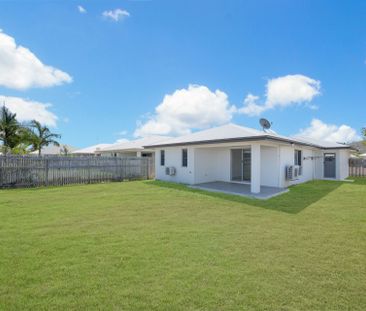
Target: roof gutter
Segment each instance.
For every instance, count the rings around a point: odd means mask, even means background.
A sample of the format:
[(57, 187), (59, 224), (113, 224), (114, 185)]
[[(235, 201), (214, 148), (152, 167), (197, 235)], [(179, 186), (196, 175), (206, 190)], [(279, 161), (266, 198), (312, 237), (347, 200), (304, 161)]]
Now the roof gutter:
[(266, 135), (258, 136), (232, 138), (226, 139), (206, 140), (193, 142), (171, 143), (172, 144), (166, 143), (167, 144), (149, 145), (143, 147), (148, 148), (171, 147), (175, 146), (194, 145), (208, 144), (223, 143), (232, 142), (253, 141), (257, 140), (276, 141), (285, 142), (285, 143), (301, 145), (310, 147), (314, 147), (320, 149), (349, 149), (352, 147), (348, 146), (328, 147), (324, 147), (319, 145), (301, 142), (296, 141), (289, 139), (283, 138), (279, 138)]

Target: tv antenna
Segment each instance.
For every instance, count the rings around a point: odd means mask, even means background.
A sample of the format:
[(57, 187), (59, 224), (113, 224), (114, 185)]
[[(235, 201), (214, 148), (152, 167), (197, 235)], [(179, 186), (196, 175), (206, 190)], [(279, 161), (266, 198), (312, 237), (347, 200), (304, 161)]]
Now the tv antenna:
[(266, 132), (267, 129), (268, 131), (271, 127), (272, 123), (267, 120), (268, 119), (262, 118), (259, 121), (259, 122), (264, 132)]

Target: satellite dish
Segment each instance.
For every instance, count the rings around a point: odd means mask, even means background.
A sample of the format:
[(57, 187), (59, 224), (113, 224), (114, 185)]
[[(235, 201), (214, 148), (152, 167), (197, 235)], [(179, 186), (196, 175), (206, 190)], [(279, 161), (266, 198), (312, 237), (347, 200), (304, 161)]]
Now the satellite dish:
[(266, 119), (265, 118), (261, 118), (259, 121), (259, 122), (263, 129), (263, 131), (270, 129), (271, 125), (271, 122), (270, 122)]

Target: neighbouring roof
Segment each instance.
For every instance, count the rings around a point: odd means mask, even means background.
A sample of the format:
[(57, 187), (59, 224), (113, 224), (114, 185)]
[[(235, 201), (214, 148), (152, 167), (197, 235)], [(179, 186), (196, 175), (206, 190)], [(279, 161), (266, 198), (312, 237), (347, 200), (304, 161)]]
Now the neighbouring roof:
[(279, 135), (272, 131), (268, 132), (245, 127), (230, 123), (229, 124), (204, 130), (159, 142), (145, 145), (146, 148), (152, 148), (165, 146), (186, 145), (198, 144), (221, 143), (238, 141), (261, 140), (271, 140), (310, 146), (323, 149), (350, 148), (349, 146), (344, 144), (320, 141), (309, 138), (301, 137), (288, 137)]
[(75, 154), (94, 154), (95, 152), (100, 150), (109, 146), (111, 146), (111, 144), (98, 144), (96, 145), (90, 146), (85, 148), (79, 149), (72, 152), (70, 153)]
[(154, 144), (165, 141), (168, 139), (171, 139), (171, 137), (163, 136), (148, 136), (146, 137), (131, 141), (118, 143), (113, 144), (100, 150), (102, 152), (115, 152), (130, 151), (128, 152), (135, 151), (139, 151), (144, 150), (144, 146)]
[[(43, 147), (41, 151), (41, 154), (44, 155), (59, 155), (63, 153), (63, 148), (66, 147), (69, 153), (72, 153), (76, 148), (69, 145), (65, 145), (63, 144), (59, 146), (57, 146), (51, 145)], [(34, 151), (29, 154), (31, 154), (38, 155), (38, 151)]]
[(350, 145), (356, 150), (360, 153), (362, 154), (366, 154), (366, 142), (362, 140), (363, 141), (359, 141), (351, 143)]

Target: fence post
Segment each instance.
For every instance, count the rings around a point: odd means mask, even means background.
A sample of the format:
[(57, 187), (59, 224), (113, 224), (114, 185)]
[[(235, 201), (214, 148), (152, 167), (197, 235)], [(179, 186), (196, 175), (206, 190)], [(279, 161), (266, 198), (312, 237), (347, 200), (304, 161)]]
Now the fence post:
[(147, 159), (147, 179), (151, 179), (151, 160), (152, 158), (150, 157), (145, 158)]
[(118, 157), (115, 157), (115, 171), (114, 169), (116, 176), (116, 181), (120, 181), (120, 172), (118, 162), (119, 164)]
[(91, 159), (89, 155), (88, 158), (88, 184), (92, 183), (91, 182), (91, 169), (90, 165), (91, 163)]
[(48, 186), (49, 180), (48, 181), (49, 167), (49, 159), (47, 158), (43, 158), (45, 162), (45, 185)]
[(3, 159), (4, 158), (0, 157), (0, 188), (4, 187), (3, 186), (3, 176), (4, 172), (3, 165)]

